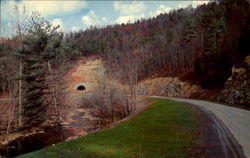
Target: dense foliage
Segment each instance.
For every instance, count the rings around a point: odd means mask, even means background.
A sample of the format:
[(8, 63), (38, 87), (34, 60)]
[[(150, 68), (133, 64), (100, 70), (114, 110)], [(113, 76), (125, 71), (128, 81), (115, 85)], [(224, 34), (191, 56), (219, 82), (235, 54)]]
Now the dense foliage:
[[(55, 27), (43, 18), (41, 18), (39, 14), (34, 12), (29, 20), (25, 21), (26, 26), (23, 32), (17, 35), (12, 39), (1, 39), (0, 78), (0, 95), (5, 97), (2, 99), (10, 104), (14, 107), (11, 109), (13, 116), (1, 123), (3, 129), (7, 128), (8, 133), (11, 126), (17, 127), (21, 129), (36, 126), (42, 123), (47, 118), (53, 117), (54, 119), (59, 114), (56, 112), (58, 96), (57, 90), (61, 88), (59, 80), (58, 82), (59, 75), (55, 73), (55, 69), (58, 73), (64, 66), (67, 57), (64, 52), (68, 50), (67, 45), (63, 45), (62, 40), (63, 34), (58, 31), (59, 26)], [(46, 116), (49, 109), (52, 116)], [(19, 101), (19, 107), (17, 105)], [(17, 129), (11, 129), (15, 131)]]
[[(250, 51), (249, 40), (250, 42), (250, 5), (247, 0), (222, 0), (199, 6), (195, 9), (190, 6), (185, 9), (172, 10), (167, 14), (161, 14), (156, 17), (138, 20), (134, 23), (110, 25), (102, 28), (92, 27), (84, 31), (73, 32), (63, 35), (55, 30), (58, 28), (53, 27), (46, 21), (37, 17), (30, 18), (31, 22), (25, 22), (26, 32), (22, 33), (20, 31), (16, 36), (11, 39), (0, 38), (0, 95), (6, 98), (11, 98), (15, 108), (13, 113), (24, 118), (19, 117), (19, 127), (22, 118), (25, 126), (31, 126), (43, 122), (48, 106), (53, 104), (57, 106), (55, 100), (56, 96), (54, 82), (49, 65), (56, 71), (70, 60), (74, 60), (81, 56), (96, 55), (103, 57), (107, 64), (108, 72), (107, 74), (117, 78), (128, 86), (130, 91), (129, 95), (133, 101), (136, 97), (136, 85), (141, 79), (157, 76), (176, 76), (183, 80), (198, 84), (205, 88), (216, 90), (220, 89), (230, 75), (232, 66), (242, 63), (243, 58), (248, 55)], [(13, 123), (15, 119), (9, 119), (4, 124), (9, 126)], [(53, 75), (58, 79), (59, 75)], [(20, 107), (17, 111), (17, 103)]]
[(23, 72), (21, 77), (24, 82), (22, 88), (24, 93), (23, 96), (23, 111), (21, 114), (23, 117), (23, 122), (25, 126), (34, 125), (38, 124), (44, 121), (45, 119), (46, 106), (45, 101), (47, 100), (46, 89), (48, 89), (48, 82), (46, 77), (49, 73), (48, 65), (47, 63), (54, 58), (60, 53), (61, 35), (57, 31), (57, 27), (52, 27), (52, 25), (36, 15), (31, 18), (29, 29), (22, 42), (23, 46), (17, 51), (17, 55), (22, 59), (23, 68)]
[(66, 34), (65, 41), (72, 43), (72, 48), (80, 51), (82, 55), (97, 54), (103, 56), (106, 60), (110, 69), (116, 72), (120, 70), (123, 74), (125, 70), (124, 66), (136, 63), (139, 67), (138, 71), (139, 75), (137, 79), (141, 79), (155, 75), (166, 76), (178, 76), (182, 78), (198, 84), (206, 88), (221, 88), (227, 77), (230, 76), (230, 70), (233, 65), (241, 62), (244, 57), (249, 53), (249, 47), (247, 43), (249, 40), (250, 8), (249, 3), (245, 0), (235, 0), (223, 1), (210, 3), (207, 5), (202, 5), (194, 10), (191, 6), (185, 9), (172, 10), (169, 14), (161, 14), (155, 18), (143, 19), (132, 24), (112, 25), (101, 28), (92, 27), (88, 30), (71, 33)]

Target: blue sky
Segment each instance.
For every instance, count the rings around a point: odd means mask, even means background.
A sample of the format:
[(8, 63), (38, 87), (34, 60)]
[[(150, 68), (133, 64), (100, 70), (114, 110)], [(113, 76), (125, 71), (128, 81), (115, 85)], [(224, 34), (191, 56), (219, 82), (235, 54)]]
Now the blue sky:
[(38, 0), (1, 0), (1, 35), (5, 35), (9, 33), (11, 29), (12, 21), (11, 15), (13, 14), (13, 9), (15, 5), (19, 6), (22, 10), (23, 6), (25, 6), (26, 14), (29, 15), (33, 11), (38, 11), (44, 17), (55, 25), (60, 25), (63, 32), (75, 31), (80, 29), (84, 30), (88, 28), (92, 25), (102, 27), (109, 24), (119, 24), (123, 23), (132, 22), (136, 20), (136, 19), (145, 18), (156, 16), (161, 13), (167, 13), (173, 9), (183, 8), (191, 5), (194, 7), (204, 3), (208, 3), (208, 1), (142, 1), (84, 1), (64, 0), (62, 1), (58, 0), (54, 1)]

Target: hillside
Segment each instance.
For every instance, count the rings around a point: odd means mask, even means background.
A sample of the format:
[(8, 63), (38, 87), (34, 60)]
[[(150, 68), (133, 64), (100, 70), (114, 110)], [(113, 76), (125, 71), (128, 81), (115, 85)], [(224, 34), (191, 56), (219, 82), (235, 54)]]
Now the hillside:
[[(231, 69), (234, 65), (240, 65), (248, 54), (250, 49), (248, 43), (250, 39), (249, 32), (250, 19), (249, 14), (250, 7), (248, 1), (234, 0), (236, 1), (220, 1), (220, 3), (210, 3), (206, 5), (202, 5), (195, 9), (190, 8), (174, 10), (167, 14), (162, 14), (154, 18), (138, 20), (137, 22), (131, 24), (113, 25), (101, 28), (93, 27), (85, 31), (80, 31), (67, 34), (65, 40), (73, 42), (73, 48), (81, 51), (82, 55), (91, 54), (100, 54), (109, 64), (105, 65), (112, 71), (126, 73), (127, 70), (123, 67), (124, 64), (136, 67), (139, 80), (153, 76), (166, 77), (178, 77), (183, 81), (187, 81), (191, 83), (196, 84), (204, 88), (218, 92), (223, 86), (226, 80), (230, 77)], [(119, 76), (115, 76), (124, 80)]]
[[(141, 112), (146, 106), (140, 99), (151, 96), (164, 97), (171, 97), (175, 99), (197, 99), (215, 102), (232, 106), (249, 109), (250, 99), (250, 0), (219, 0), (206, 2), (190, 1), (190, 6), (180, 7), (182, 1), (146, 1), (147, 7), (144, 2), (74, 1), (46, 1), (47, 7), (38, 1), (1, 1), (1, 6), (12, 6), (13, 10), (4, 8), (5, 12), (10, 11), (15, 16), (1, 19), (9, 27), (4, 34), (10, 31), (12, 35), (0, 38), (0, 156), (13, 157), (53, 145), (61, 142), (63, 143), (32, 153), (26, 156), (40, 156), (44, 153), (55, 156), (72, 156), (113, 157), (161, 157), (170, 154), (170, 157), (202, 157), (204, 153), (199, 144), (201, 140), (197, 134), (208, 124), (214, 126), (214, 130), (220, 129), (222, 139), (230, 143), (228, 149), (223, 142), (219, 146), (236, 152), (240, 157), (244, 157), (241, 146), (222, 122), (208, 110), (197, 109), (196, 106), (164, 100), (156, 99), (145, 111)], [(150, 3), (157, 5), (158, 9), (164, 9), (160, 14), (141, 16), (147, 18), (121, 23), (116, 22), (120, 18), (130, 18), (136, 16), (129, 12), (138, 11), (135, 6), (140, 5), (145, 13)], [(91, 8), (101, 6), (94, 4), (107, 3), (107, 8), (104, 13), (108, 14), (117, 20), (97, 16)], [(241, 134), (243, 139), (248, 138), (244, 133), (248, 116), (238, 115), (238, 120), (243, 120)], [(226, 154), (231, 151), (216, 149), (217, 154)], [(229, 113), (221, 108), (223, 113), (228, 117), (236, 111)], [(79, 27), (73, 26), (80, 21), (86, 25)], [(158, 2), (173, 5), (173, 8), (166, 7)], [(27, 15), (25, 15), (25, 4), (29, 4)], [(34, 9), (41, 9), (42, 14)], [(123, 123), (113, 128), (110, 126)], [(103, 9), (94, 8), (99, 12)], [(79, 10), (72, 9), (80, 6)], [(248, 113), (241, 109), (241, 113)], [(53, 17), (51, 12), (56, 12)], [(212, 148), (217, 145), (212, 144)]]

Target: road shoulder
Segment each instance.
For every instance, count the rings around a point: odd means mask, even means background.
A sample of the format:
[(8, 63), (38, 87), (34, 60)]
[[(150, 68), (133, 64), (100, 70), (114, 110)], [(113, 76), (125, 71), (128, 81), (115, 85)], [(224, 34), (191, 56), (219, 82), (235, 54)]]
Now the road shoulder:
[(202, 128), (202, 138), (204, 145), (205, 150), (204, 155), (204, 157), (209, 158), (213, 157), (214, 158), (222, 158), (220, 157), (229, 158), (245, 158), (244, 152), (241, 146), (232, 134), (220, 119), (216, 117), (214, 113), (202, 107), (201, 107), (194, 105), (192, 106), (201, 114), (203, 127)]

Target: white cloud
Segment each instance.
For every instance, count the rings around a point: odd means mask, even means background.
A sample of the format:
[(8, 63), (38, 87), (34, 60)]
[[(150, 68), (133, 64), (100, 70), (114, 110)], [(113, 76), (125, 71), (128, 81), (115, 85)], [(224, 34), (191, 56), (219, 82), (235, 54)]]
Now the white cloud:
[(52, 21), (51, 23), (55, 26), (61, 25), (60, 26), (59, 30), (65, 31), (64, 30), (64, 25), (61, 19), (59, 18), (57, 18), (53, 20)]
[(101, 18), (96, 15), (93, 10), (90, 10), (86, 15), (82, 16), (82, 22), (86, 25), (99, 25), (105, 23), (109, 22), (108, 21), (106, 17), (103, 17)]
[(178, 8), (185, 8), (189, 6), (190, 5), (195, 8), (196, 7), (203, 4), (207, 4), (211, 1), (209, 0), (206, 0), (202, 1), (195, 1), (183, 2), (178, 5)]
[(9, 27), (12, 27), (12, 24), (10, 22), (6, 25)]
[(9, 15), (9, 14), (13, 13), (14, 6), (16, 5), (20, 7), (21, 8), (25, 7), (26, 12), (28, 15), (32, 13), (32, 11), (36, 11), (40, 12), (42, 16), (47, 17), (52, 16), (72, 13), (80, 11), (82, 9), (87, 7), (87, 3), (84, 1), (75, 1), (71, 0), (67, 1), (61, 0), (63, 1), (58, 0), (56, 1), (46, 0), (40, 1), (22, 0), (21, 2), (17, 2), (14, 0), (10, 0), (1, 2), (1, 10), (2, 18), (6, 19), (10, 18)]
[(193, 1), (193, 7), (197, 7), (198, 5), (207, 4), (211, 1), (208, 0), (206, 1)]
[(168, 13), (173, 9), (164, 5), (160, 5), (157, 9), (156, 11), (152, 12), (149, 13), (150, 16), (156, 16), (162, 13)]
[(86, 14), (87, 15), (82, 16), (82, 20), (84, 24), (89, 25), (95, 25), (100, 24), (100, 20), (98, 18), (95, 14), (93, 10), (91, 10), (91, 11)]
[(80, 29), (80, 27), (74, 26), (70, 29), (74, 32), (77, 31), (81, 30)]
[(190, 4), (184, 3), (180, 3), (182, 4), (178, 4), (178, 8), (185, 8), (189, 6), (191, 4), (189, 3)]
[(125, 24), (129, 22), (134, 22), (139, 19), (144, 18), (145, 18), (145, 15), (143, 14), (138, 14), (136, 15), (132, 15), (122, 16), (118, 17), (116, 21), (115, 22), (119, 24), (125, 23), (123, 24)]
[(101, 20), (104, 22), (108, 22), (107, 18), (106, 17), (102, 17)]
[(129, 4), (127, 3), (117, 1), (113, 2), (113, 6), (116, 12), (117, 10), (120, 14), (125, 15), (137, 14), (141, 13), (147, 9), (147, 6), (142, 2), (133, 1), (133, 2)]

